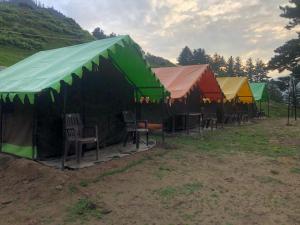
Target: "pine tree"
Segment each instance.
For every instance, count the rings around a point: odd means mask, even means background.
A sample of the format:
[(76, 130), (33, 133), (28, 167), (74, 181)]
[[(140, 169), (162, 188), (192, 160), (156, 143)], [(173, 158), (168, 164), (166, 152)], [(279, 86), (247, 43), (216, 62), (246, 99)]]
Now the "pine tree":
[(219, 56), (219, 61), (220, 59), (219, 63), (220, 65), (219, 72), (219, 76), (227, 76), (226, 71), (227, 64), (224, 57), (223, 56)]
[(226, 76), (230, 76), (230, 77), (234, 76), (234, 58), (231, 56), (230, 56), (227, 62), (226, 69)]
[(96, 27), (98, 28), (95, 28), (93, 32), (92, 33), (92, 34), (95, 38), (99, 40), (107, 38), (107, 36), (104, 32), (100, 27)]
[(193, 56), (192, 52), (188, 46), (187, 46), (183, 48), (178, 58), (178, 61), (180, 65), (189, 65), (193, 64)]
[[(275, 56), (270, 60), (269, 65), (269, 69), (273, 70), (277, 69), (280, 72), (287, 70), (291, 71), (293, 76), (300, 78), (300, 33), (298, 33), (298, 38), (290, 40), (280, 47), (275, 50)], [(300, 25), (300, 0), (289, 0), (290, 4), (279, 8), (282, 10), (282, 14), (279, 16), (289, 19), (289, 24), (285, 27), (288, 29), (292, 29)]]
[(247, 59), (246, 64), (246, 75), (247, 75), (249, 80), (252, 81), (253, 81), (253, 80), (255, 73), (255, 66), (254, 66), (252, 58), (251, 57)]
[(216, 52), (211, 58), (211, 67), (214, 72), (217, 77), (218, 75), (220, 66), (219, 61), (219, 56)]
[(22, 5), (26, 5), (32, 7), (36, 7), (39, 5), (37, 4), (36, 3), (36, 2), (32, 0), (9, 0), (8, 2), (12, 3), (13, 4)]
[(287, 26), (286, 27), (287, 29), (291, 29), (297, 26), (298, 25), (300, 25), (300, 0), (290, 0), (290, 5), (284, 6), (285, 7), (280, 6), (280, 9), (283, 11), (281, 15), (279, 16), (286, 18), (290, 20)]
[(256, 82), (262, 82), (266, 81), (268, 77), (267, 74), (266, 64), (260, 59), (257, 59), (255, 65), (255, 74), (253, 80)]
[(234, 76), (239, 76), (237, 77), (244, 76), (245, 72), (244, 73), (242, 62), (240, 57), (236, 57), (235, 59), (234, 70)]
[(211, 59), (211, 63), (210, 63), (213, 70), (216, 76), (226, 76), (226, 62), (223, 56), (219, 55), (220, 54), (215, 53)]
[(206, 53), (204, 49), (198, 48), (200, 49), (195, 49), (193, 52), (193, 64), (207, 64), (209, 63), (207, 54)]

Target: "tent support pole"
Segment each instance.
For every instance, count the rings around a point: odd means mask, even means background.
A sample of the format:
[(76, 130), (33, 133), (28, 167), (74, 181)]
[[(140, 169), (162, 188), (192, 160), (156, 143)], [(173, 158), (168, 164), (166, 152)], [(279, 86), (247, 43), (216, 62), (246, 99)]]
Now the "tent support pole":
[(185, 120), (186, 132), (188, 136), (190, 132), (189, 127), (189, 96), (187, 96), (186, 101), (186, 113)]
[(38, 111), (38, 99), (39, 95), (37, 94), (36, 93), (34, 97), (33, 110), (33, 123), (32, 140), (32, 159), (36, 159), (37, 155), (36, 153), (37, 147), (37, 127)]
[(270, 103), (269, 96), (267, 101), (268, 107), (267, 105), (268, 108), (268, 117), (270, 117)]
[[(84, 75), (83, 73), (82, 79), (80, 81), (80, 90), (81, 102), (80, 104), (81, 108), (81, 112), (82, 118), (84, 125), (86, 122), (85, 106), (85, 95), (84, 82), (83, 84), (84, 80)], [(93, 66), (94, 68), (94, 63)], [(94, 69), (93, 70), (94, 72)]]
[(289, 90), (288, 99), (288, 118), (287, 125), (290, 125), (290, 92)]
[(164, 144), (165, 140), (164, 127), (164, 112), (165, 96), (164, 89), (165, 88), (161, 87), (162, 93), (161, 108), (161, 115), (162, 131), (162, 141)]
[(259, 99), (260, 112), (261, 114), (262, 110), (261, 99), (260, 101)]
[(61, 89), (62, 105), (62, 113), (61, 117), (62, 123), (62, 159), (61, 170), (64, 170), (65, 168), (65, 157), (67, 156), (66, 153), (67, 149), (66, 148), (65, 128), (65, 117), (66, 111), (67, 93), (66, 87), (63, 82), (61, 85)]
[(294, 118), (296, 122), (297, 119), (297, 101), (296, 92), (295, 81), (293, 80), (295, 82), (292, 83), (293, 87), (293, 94), (294, 108)]
[(225, 116), (224, 103), (224, 96), (222, 96), (221, 101), (221, 123), (223, 129), (224, 127), (224, 120)]
[(137, 98), (138, 90), (137, 88), (134, 89), (135, 95), (136, 96), (135, 99), (136, 99), (135, 104), (135, 118), (138, 120), (140, 120), (142, 116), (141, 115), (141, 104), (138, 100)]

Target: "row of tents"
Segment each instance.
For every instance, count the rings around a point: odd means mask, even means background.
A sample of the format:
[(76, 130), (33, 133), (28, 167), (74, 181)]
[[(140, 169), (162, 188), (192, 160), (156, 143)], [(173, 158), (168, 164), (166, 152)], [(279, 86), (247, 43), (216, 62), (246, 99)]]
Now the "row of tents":
[[(216, 78), (209, 65), (194, 65), (151, 69), (147, 63), (139, 46), (128, 36), (116, 37), (63, 48), (39, 52), (0, 72), (0, 96), (1, 100), (0, 115), (0, 143), (1, 151), (23, 157), (34, 159), (44, 159), (49, 157), (62, 155), (63, 149), (63, 116), (67, 113), (80, 113), (85, 124), (91, 120), (96, 121), (99, 128), (100, 141), (105, 145), (120, 142), (124, 134), (124, 125), (122, 114), (126, 109), (136, 112), (137, 117), (147, 119), (150, 124), (162, 124), (163, 130), (168, 131), (178, 129), (182, 123), (181, 116), (216, 115), (218, 123), (223, 123), (237, 112), (254, 115), (257, 111), (256, 102), (268, 101), (268, 96), (266, 84), (262, 83), (249, 84), (248, 79), (244, 77), (224, 77)], [(197, 123), (191, 120), (192, 125)]]

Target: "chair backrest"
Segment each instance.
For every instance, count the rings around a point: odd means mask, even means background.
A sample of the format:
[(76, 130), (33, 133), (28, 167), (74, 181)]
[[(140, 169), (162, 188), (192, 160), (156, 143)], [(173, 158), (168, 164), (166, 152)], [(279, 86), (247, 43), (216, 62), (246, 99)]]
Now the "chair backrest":
[(80, 114), (76, 114), (78, 113), (74, 114), (66, 114), (65, 117), (65, 126), (66, 138), (69, 139), (73, 139), (77, 137), (81, 137), (82, 136), (82, 132), (83, 126), (80, 116)]

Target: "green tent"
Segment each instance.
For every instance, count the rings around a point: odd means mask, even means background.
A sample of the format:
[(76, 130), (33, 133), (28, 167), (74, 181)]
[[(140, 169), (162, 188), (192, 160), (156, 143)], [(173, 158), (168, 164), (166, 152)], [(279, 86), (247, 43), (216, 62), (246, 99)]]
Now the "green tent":
[(267, 84), (262, 82), (258, 83), (250, 83), (250, 86), (255, 99), (255, 101), (260, 101), (264, 102), (268, 101), (268, 95)]
[(259, 111), (262, 112), (262, 108), (261, 103), (263, 102), (267, 102), (268, 104), (267, 108), (268, 112), (267, 112), (269, 117), (269, 96), (268, 91), (267, 84), (263, 82), (259, 82), (257, 83), (250, 83), (250, 87), (254, 96), (255, 101), (259, 103)]
[(82, 78), (83, 71), (83, 67), (91, 71), (93, 64), (100, 65), (100, 61), (101, 57), (111, 60), (114, 65), (125, 75), (127, 80), (139, 89), (139, 93), (143, 96), (148, 96), (150, 100), (157, 101), (161, 99), (161, 90), (153, 88), (138, 88), (139, 87), (160, 87), (162, 86), (141, 54), (139, 46), (128, 36), (120, 36), (87, 43), (74, 46), (39, 52), (28, 58), (6, 69), (0, 73), (0, 92), (1, 98), (5, 101), (9, 99), (11, 101), (17, 96), (23, 103), (26, 97), (33, 104), (35, 94), (48, 88), (60, 93), (61, 81), (64, 81), (70, 85), (72, 84), (72, 74)]
[[(158, 102), (169, 95), (146, 62), (139, 46), (128, 36), (119, 36), (117, 37), (46, 51), (42, 51), (0, 72), (1, 122), (1, 151), (29, 158), (44, 157), (61, 154), (62, 140), (62, 127), (61, 115), (65, 113), (84, 112), (86, 117), (93, 116), (102, 121), (100, 129), (105, 133), (103, 140), (116, 134), (123, 128), (119, 118), (122, 110), (132, 107), (135, 100), (148, 99), (152, 102)], [(69, 103), (64, 107), (64, 98)]]

